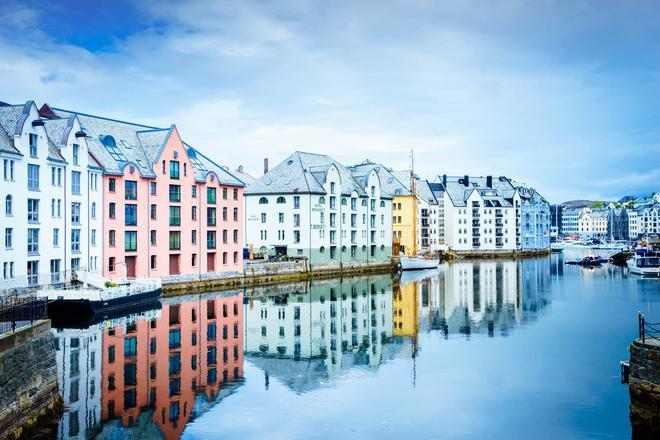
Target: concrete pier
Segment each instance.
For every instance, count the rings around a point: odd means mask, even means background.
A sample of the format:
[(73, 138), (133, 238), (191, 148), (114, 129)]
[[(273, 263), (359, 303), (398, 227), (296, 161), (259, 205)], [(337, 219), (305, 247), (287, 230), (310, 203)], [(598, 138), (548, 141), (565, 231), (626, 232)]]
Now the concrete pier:
[(640, 339), (635, 340), (630, 346), (630, 365), (629, 388), (631, 402), (630, 411), (630, 416), (633, 432), (633, 438), (637, 439), (648, 438), (660, 438), (660, 339), (646, 337), (645, 343)]
[(31, 325), (23, 327), (12, 333), (4, 334), (0, 338), (0, 438), (5, 439), (31, 438), (43, 427), (57, 420), (62, 410), (62, 401), (58, 389), (54, 339), (50, 329), (50, 320), (40, 320)]

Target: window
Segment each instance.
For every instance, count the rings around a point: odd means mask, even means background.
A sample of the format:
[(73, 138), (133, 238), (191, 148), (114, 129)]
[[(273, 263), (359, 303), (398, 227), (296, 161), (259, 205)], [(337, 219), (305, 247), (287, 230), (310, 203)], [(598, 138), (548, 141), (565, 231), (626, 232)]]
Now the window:
[(36, 134), (29, 133), (29, 151), (30, 157), (34, 158), (38, 158), (37, 153), (38, 152), (37, 145), (37, 140), (38, 138)]
[(110, 247), (114, 247), (116, 243), (116, 238), (115, 240), (116, 232), (115, 230), (109, 230), (108, 242)]
[(238, 208), (233, 208), (233, 219), (234, 221), (238, 221)]
[(157, 186), (156, 182), (150, 182), (150, 195), (156, 195), (157, 193)]
[(13, 198), (11, 195), (7, 195), (5, 199), (5, 215), (8, 216), (12, 216), (13, 214)]
[(38, 223), (39, 221), (39, 200), (37, 199), (28, 199), (28, 213), (27, 220), (28, 218), (28, 223)]
[(180, 175), (179, 166), (179, 162), (177, 161), (170, 161), (170, 178), (173, 179), (179, 179)]
[(14, 262), (4, 262), (3, 265), (3, 276), (5, 280), (14, 278)]
[(51, 282), (53, 284), (58, 283), (60, 280), (60, 266), (61, 260), (57, 259), (52, 259), (54, 260), (50, 260), (50, 264)]
[(227, 215), (228, 211), (227, 207), (223, 207), (222, 210), (222, 217), (223, 221), (227, 221)]
[(116, 179), (114, 178), (109, 178), (108, 184), (109, 188), (109, 192), (113, 192), (112, 193), (116, 192)]
[(286, 202), (285, 198), (283, 196), (279, 196), (276, 201), (277, 204), (285, 204)]
[(137, 251), (137, 232), (135, 231), (125, 231), (125, 251)]
[(92, 202), (91, 209), (91, 217), (92, 219), (96, 219), (96, 202)]
[(294, 217), (294, 227), (299, 227), (300, 225), (300, 215), (298, 214), (294, 214), (293, 219)]
[(72, 155), (73, 165), (79, 166), (79, 151), (80, 149), (78, 144), (73, 144), (72, 147)]
[(196, 198), (197, 196), (197, 187), (198, 186), (194, 185), (192, 187), (192, 193), (191, 193), (193, 198)]
[(216, 226), (216, 208), (207, 208), (207, 226), (211, 227)]
[(191, 233), (191, 240), (192, 244), (196, 244), (197, 242), (197, 230), (192, 230)]
[(59, 247), (59, 228), (54, 228), (53, 231), (53, 246), (55, 247)]
[(294, 196), (293, 199), (294, 205), (294, 209), (299, 209), (300, 207), (300, 196)]
[(13, 228), (5, 228), (5, 249), (9, 249), (13, 248)]
[(207, 326), (207, 340), (215, 340), (217, 335), (217, 328), (215, 323), (208, 323)]
[(172, 202), (180, 202), (181, 198), (180, 185), (169, 185), (169, 201)]
[(234, 229), (233, 232), (233, 243), (238, 243), (238, 230)]
[(157, 219), (157, 205), (155, 204), (151, 204), (150, 207), (150, 218), (153, 220)]
[(151, 230), (150, 233), (150, 242), (151, 246), (156, 246), (157, 242), (157, 231), (155, 230)]
[(279, 213), (278, 216), (278, 222), (280, 223), (284, 223), (284, 213)]
[(266, 213), (261, 213), (261, 223), (266, 223)]
[(238, 200), (238, 190), (239, 189), (235, 188), (233, 190), (233, 198), (234, 200)]
[(3, 159), (3, 177), (5, 181), (13, 181), (14, 179), (14, 161), (9, 159)]
[(216, 232), (214, 231), (207, 231), (207, 249), (215, 249), (216, 247)]
[(128, 226), (136, 226), (137, 224), (137, 205), (135, 204), (126, 204), (125, 207), (125, 225)]
[(91, 236), (90, 240), (91, 242), (91, 246), (96, 246), (96, 229), (92, 229), (91, 232)]
[(71, 251), (75, 253), (79, 253), (80, 251), (80, 234), (81, 230), (79, 229), (72, 229), (71, 232)]
[(193, 221), (196, 221), (197, 219), (197, 208), (196, 206), (192, 206), (191, 217)]
[[(115, 270), (115, 257), (110, 257), (109, 260), (108, 267), (108, 271), (110, 272), (114, 272)], [(112, 348), (114, 348), (113, 346)], [(112, 362), (111, 360), (110, 362)]]
[(216, 188), (207, 188), (207, 203), (210, 204), (215, 204), (216, 202)]
[(180, 330), (178, 329), (173, 329), (169, 330), (169, 349), (173, 349), (181, 347), (181, 337)]
[(39, 249), (39, 229), (29, 228), (28, 231), (28, 254), (34, 254), (38, 253)]
[(222, 195), (224, 200), (227, 200), (228, 194), (228, 189), (226, 188), (222, 188)]
[(180, 226), (181, 224), (181, 207), (177, 206), (170, 206), (169, 209), (169, 225), (172, 226)]
[(169, 249), (172, 250), (180, 250), (180, 231), (170, 231), (169, 234)]
[(39, 191), (39, 166), (32, 164), (28, 164), (28, 189), (34, 191)]
[(81, 193), (81, 173), (77, 171), (73, 171), (72, 174), (71, 189), (72, 187), (72, 194), (76, 195), (80, 195)]
[(71, 206), (71, 219), (72, 223), (76, 224), (80, 224), (80, 212), (81, 204), (77, 202), (73, 202)]
[(116, 217), (116, 205), (114, 202), (110, 202), (112, 203), (109, 203), (108, 214), (109, 218), (111, 219), (115, 219)]
[(228, 243), (227, 242), (227, 238), (228, 232), (225, 228), (222, 232), (222, 239), (224, 244)]
[(262, 205), (264, 204), (268, 204), (268, 199), (266, 197), (262, 197), (260, 198), (258, 203)]
[(124, 340), (124, 355), (125, 357), (129, 357), (136, 356), (137, 352), (137, 338), (135, 337), (126, 337)]
[(228, 256), (227, 252), (223, 252), (222, 257), (222, 261), (223, 265), (226, 265), (228, 261)]
[(137, 182), (135, 181), (127, 181), (129, 180), (125, 181), (125, 200), (137, 200)]

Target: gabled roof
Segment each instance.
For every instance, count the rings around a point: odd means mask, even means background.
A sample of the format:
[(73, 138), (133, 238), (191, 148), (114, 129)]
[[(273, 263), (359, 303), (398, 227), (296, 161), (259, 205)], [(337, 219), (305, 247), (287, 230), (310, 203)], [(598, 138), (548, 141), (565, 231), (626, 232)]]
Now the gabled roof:
[(0, 101), (0, 151), (22, 155), (20, 151), (14, 146), (14, 138), (17, 128), (17, 124), (23, 112), (24, 105), (11, 105)]
[(390, 196), (410, 194), (411, 190), (409, 185), (401, 181), (395, 174), (395, 172), (384, 166), (373, 162), (368, 159), (359, 164), (353, 165), (348, 167), (352, 174), (357, 179), (364, 179), (365, 175), (367, 178), (369, 174), (373, 169), (379, 174), (381, 185), (381, 191)]
[(359, 196), (367, 196), (362, 184), (355, 180), (348, 169), (327, 155), (301, 152), (295, 152), (290, 156), (252, 184), (245, 191), (245, 195), (263, 194), (296, 193), (327, 194), (323, 186), (328, 171), (333, 164), (338, 170), (341, 180), (341, 186), (340, 191), (342, 195), (350, 195), (355, 190)]
[(490, 178), (481, 176), (475, 177), (471, 176), (442, 176), (438, 175), (435, 184), (440, 183), (443, 185), (454, 207), (463, 207), (467, 206), (467, 200), (472, 192), (477, 190), (481, 198), (488, 201), (489, 205), (499, 207), (511, 207), (513, 197), (515, 196), (516, 190), (506, 177), (494, 177)]

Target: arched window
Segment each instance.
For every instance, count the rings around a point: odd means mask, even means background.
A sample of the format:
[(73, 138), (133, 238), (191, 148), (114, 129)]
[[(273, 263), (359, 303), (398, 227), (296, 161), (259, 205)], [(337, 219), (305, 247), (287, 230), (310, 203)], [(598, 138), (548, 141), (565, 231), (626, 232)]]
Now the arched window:
[(268, 199), (265, 197), (261, 197), (259, 200), (259, 204), (261, 205), (266, 204), (268, 204)]
[(366, 252), (367, 248), (366, 245), (363, 245), (362, 247), (362, 251), (365, 252)]
[(285, 198), (283, 196), (279, 196), (276, 201), (277, 204), (285, 204), (286, 202)]
[(325, 251), (325, 247), (323, 246), (321, 246), (320, 249), (319, 248), (321, 254), (323, 254)]
[(5, 204), (5, 212), (7, 216), (9, 216), (13, 215), (13, 199), (11, 195), (7, 195), (6, 197)]
[(382, 244), (380, 248), (381, 252), (384, 252), (385, 250), (385, 246), (383, 245)]
[(347, 247), (346, 246), (342, 246), (341, 250), (343, 254), (344, 253), (347, 251)]
[(94, 201), (91, 206), (91, 216), (94, 220), (96, 217), (96, 204)]
[(346, 198), (342, 198), (341, 201), (341, 205), (347, 205), (347, 200)]
[(319, 204), (325, 204), (325, 198), (324, 196), (320, 196), (319, 199)]
[(363, 199), (361, 205), (363, 206), (367, 206), (367, 200), (365, 199)]
[(385, 202), (383, 201), (380, 202), (380, 207), (384, 208), (385, 206)]

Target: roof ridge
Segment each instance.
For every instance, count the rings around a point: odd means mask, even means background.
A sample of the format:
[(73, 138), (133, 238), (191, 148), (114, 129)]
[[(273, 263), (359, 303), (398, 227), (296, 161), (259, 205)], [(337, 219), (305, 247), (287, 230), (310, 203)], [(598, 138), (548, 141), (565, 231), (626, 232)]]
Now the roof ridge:
[[(302, 169), (303, 177), (307, 186), (307, 191), (311, 193), (311, 189), (307, 177), (306, 169), (303, 164), (300, 155), (301, 152), (297, 151), (297, 152), (293, 154), (296, 154)], [(316, 181), (316, 178), (312, 175), (315, 179)], [(319, 183), (317, 179), (317, 183), (321, 184)], [(323, 186), (322, 184), (321, 187)]]
[(74, 111), (69, 110), (56, 107), (50, 107), (54, 110), (63, 112), (72, 113), (81, 116), (83, 116), (115, 122), (135, 126), (144, 127), (150, 129), (154, 129), (159, 130), (163, 128), (131, 122), (117, 119), (111, 118)]

